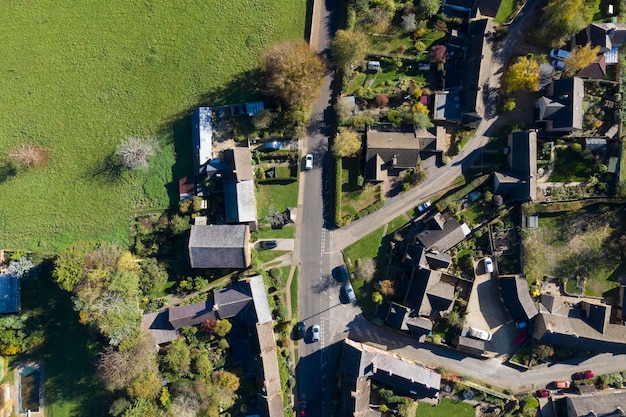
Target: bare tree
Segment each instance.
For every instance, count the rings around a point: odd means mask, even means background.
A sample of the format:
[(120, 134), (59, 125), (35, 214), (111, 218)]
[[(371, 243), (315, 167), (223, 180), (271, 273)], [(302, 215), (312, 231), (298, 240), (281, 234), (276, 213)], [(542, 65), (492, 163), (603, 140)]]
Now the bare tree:
[(116, 150), (115, 155), (118, 156), (123, 167), (129, 170), (142, 169), (147, 169), (149, 166), (148, 158), (155, 155), (159, 151), (159, 146), (157, 142), (154, 138), (143, 139), (135, 137), (130, 137), (120, 144)]
[(357, 275), (365, 279), (366, 281), (371, 279), (374, 275), (376, 270), (376, 264), (374, 260), (368, 258), (358, 259), (358, 266)]
[(414, 13), (411, 13), (406, 15), (402, 16), (402, 26), (404, 31), (407, 32), (412, 32), (416, 30), (417, 29), (417, 25), (416, 16)]
[(37, 168), (45, 165), (49, 160), (46, 148), (33, 144), (22, 144), (13, 149), (8, 152), (8, 157), (18, 165), (24, 168)]
[(98, 362), (99, 375), (105, 383), (108, 389), (113, 390), (127, 387), (134, 378), (142, 373), (155, 367), (157, 363), (157, 358), (153, 343), (147, 334), (142, 333), (136, 344), (132, 349), (124, 351), (119, 351), (110, 346), (103, 351)]

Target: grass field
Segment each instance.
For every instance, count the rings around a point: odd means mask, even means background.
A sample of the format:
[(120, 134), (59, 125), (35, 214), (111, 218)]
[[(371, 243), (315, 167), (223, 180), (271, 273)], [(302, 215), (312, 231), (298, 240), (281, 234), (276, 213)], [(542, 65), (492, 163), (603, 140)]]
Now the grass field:
[[(65, 3), (54, 0), (33, 0), (28, 2), (7, 3), (0, 15), (0, 35), (3, 40), (3, 56), (0, 67), (4, 82), (0, 84), (0, 156), (21, 143), (36, 143), (48, 149), (50, 161), (46, 167), (0, 179), (0, 247), (12, 249), (23, 248), (50, 253), (79, 239), (112, 240), (128, 244), (130, 221), (136, 209), (165, 207), (177, 201), (176, 178), (191, 172), (190, 116), (193, 108), (200, 104), (216, 104), (254, 99), (257, 94), (250, 73), (258, 65), (259, 57), (274, 40), (304, 37), (306, 0), (230, 0), (226, 8), (221, 0), (191, 1), (154, 0), (142, 2), (128, 2), (119, 0)], [(115, 176), (108, 168), (107, 161), (119, 143), (130, 136), (157, 136), (163, 150), (154, 157), (149, 171), (131, 175)]]
[(446, 398), (442, 398), (439, 404), (435, 406), (425, 403), (420, 403), (417, 409), (416, 417), (472, 417), (476, 414), (472, 404), (462, 402)]

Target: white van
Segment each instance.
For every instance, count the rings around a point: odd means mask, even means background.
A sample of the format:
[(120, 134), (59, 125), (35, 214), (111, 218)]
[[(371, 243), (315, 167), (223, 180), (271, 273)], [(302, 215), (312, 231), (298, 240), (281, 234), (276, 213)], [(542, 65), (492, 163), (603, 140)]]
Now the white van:
[(313, 155), (311, 154), (307, 154), (305, 157), (305, 162), (304, 169), (307, 170), (311, 170), (313, 167)]
[(492, 338), (492, 334), (489, 332), (484, 330), (471, 327), (470, 326), (468, 333), (468, 335), (477, 339), (483, 340), (486, 341), (490, 341)]

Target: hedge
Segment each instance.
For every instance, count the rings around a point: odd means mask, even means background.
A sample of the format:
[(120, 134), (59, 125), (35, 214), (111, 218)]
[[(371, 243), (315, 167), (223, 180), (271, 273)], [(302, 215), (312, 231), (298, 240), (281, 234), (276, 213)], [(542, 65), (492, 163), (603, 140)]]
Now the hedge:
[(336, 156), (335, 161), (335, 199), (334, 203), (335, 213), (335, 223), (338, 227), (342, 225), (341, 200), (342, 176), (342, 158)]

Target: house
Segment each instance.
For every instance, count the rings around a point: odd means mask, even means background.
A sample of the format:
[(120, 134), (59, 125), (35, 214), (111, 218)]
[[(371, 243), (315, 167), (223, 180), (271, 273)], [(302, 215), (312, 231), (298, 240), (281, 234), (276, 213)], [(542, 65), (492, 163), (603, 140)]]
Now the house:
[(576, 75), (577, 77), (587, 79), (604, 80), (606, 76), (606, 56), (603, 54), (598, 56), (595, 60), (584, 68), (579, 71)]
[(466, 19), (470, 17), (472, 10), (474, 6), (474, 0), (444, 0), (442, 5), (442, 9), (444, 13), (451, 17), (460, 17)]
[(421, 246), (413, 244), (408, 244), (405, 248), (403, 263), (408, 266), (414, 268), (420, 268), (436, 270), (447, 270), (450, 266), (452, 262), (452, 258), (449, 254), (442, 252), (428, 250)]
[(489, 17), (494, 18), (496, 15), (500, 6), (502, 0), (476, 0), (474, 5), (473, 16), (479, 17)]
[(459, 336), (457, 343), (457, 349), (459, 351), (477, 356), (482, 356), (485, 352), (485, 341), (479, 339), (463, 336)]
[(404, 298), (403, 305), (415, 311), (417, 316), (429, 317), (433, 314), (437, 314), (441, 315), (451, 311), (455, 298), (455, 289), (458, 282), (456, 278), (438, 271), (434, 271), (429, 269), (416, 268), (412, 272), (409, 285)]
[(599, 46), (602, 54), (610, 51), (615, 48), (616, 50), (626, 42), (626, 24), (622, 23), (607, 23), (599, 22), (590, 24), (589, 26), (577, 34), (575, 39), (577, 45), (586, 45), (588, 42), (593, 47)]
[(464, 238), (472, 232), (466, 224), (459, 224), (449, 213), (437, 213), (428, 218), (421, 223), (417, 231), (416, 239), (423, 247), (441, 252), (446, 252), (464, 240)]
[(550, 296), (542, 295), (540, 310), (534, 321), (534, 338), (545, 344), (573, 347), (577, 349), (600, 352), (626, 353), (626, 325), (610, 323), (611, 307), (604, 304), (583, 301), (573, 305), (569, 302), (565, 302), (560, 296)]
[(617, 417), (626, 415), (626, 392), (611, 392), (594, 395), (567, 396), (564, 400), (566, 405), (567, 417), (585, 417), (589, 416), (604, 417)]
[(583, 112), (584, 82), (582, 78), (578, 77), (564, 78), (554, 81), (547, 87), (545, 96), (540, 98), (536, 104), (538, 111), (538, 117), (536, 121), (542, 124), (547, 132), (562, 133), (576, 132), (582, 130), (583, 124)]
[(0, 273), (0, 314), (13, 313), (20, 311), (20, 283), (18, 277), (8, 273)]
[(385, 321), (389, 326), (396, 329), (405, 330), (409, 330), (407, 323), (413, 310), (406, 306), (393, 302), (392, 302), (389, 308)]
[(196, 190), (195, 177), (193, 176), (180, 177), (178, 181), (179, 193), (179, 198), (181, 201), (192, 197), (196, 194)]
[(250, 258), (249, 239), (250, 229), (248, 225), (208, 225), (196, 224), (191, 227), (188, 249), (189, 258), (192, 268), (235, 268), (240, 269), (247, 268), (250, 264)]
[(212, 109), (209, 107), (197, 107), (194, 111), (192, 119), (192, 140), (194, 156), (194, 171), (197, 175), (206, 173), (206, 167), (211, 159), (214, 158), (212, 145), (213, 129), (213, 120)]
[(462, 120), (460, 107), (460, 95), (458, 91), (438, 91), (434, 93), (434, 99), (433, 120), (438, 121), (446, 121), (456, 123), (461, 123)]
[(420, 140), (417, 138), (415, 129), (406, 128), (402, 130), (380, 130), (368, 128), (366, 136), (365, 180), (370, 181), (382, 181), (389, 171), (395, 170), (398, 171), (417, 167), (420, 151)]
[(494, 193), (506, 195), (517, 201), (521, 201), (536, 200), (537, 194), (537, 132), (532, 130), (509, 133), (508, 140), (508, 159), (507, 161), (508, 171), (502, 172), (496, 172), (494, 175)]
[(499, 276), (499, 282), (500, 296), (504, 304), (512, 319), (517, 323), (528, 322), (538, 314), (538, 310), (530, 294), (528, 284), (524, 276), (519, 275), (513, 276)]
[(365, 344), (345, 339), (341, 356), (342, 407), (339, 414), (343, 416), (369, 416), (369, 403), (371, 388), (370, 380), (384, 386), (391, 387), (396, 394), (416, 398), (437, 398), (441, 382), (441, 375), (431, 370), (418, 365), (413, 362)]
[(168, 309), (169, 314), (168, 316), (168, 320), (172, 327), (177, 330), (183, 327), (197, 325), (207, 320), (215, 320), (219, 318), (213, 308), (213, 300), (206, 300), (208, 301), (185, 305), (172, 307)]

